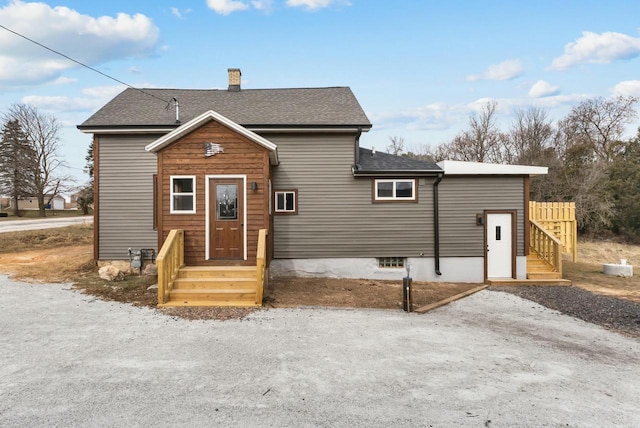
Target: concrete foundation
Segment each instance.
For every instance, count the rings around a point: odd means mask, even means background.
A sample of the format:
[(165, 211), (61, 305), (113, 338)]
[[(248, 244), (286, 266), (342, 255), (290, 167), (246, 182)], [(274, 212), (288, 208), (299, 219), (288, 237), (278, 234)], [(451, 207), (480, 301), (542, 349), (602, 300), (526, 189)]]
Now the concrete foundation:
[[(273, 259), (270, 264), (270, 275), (274, 277), (285, 276), (379, 279), (392, 280), (401, 280), (407, 273), (406, 268), (380, 268), (376, 258), (337, 258), (335, 259)], [(440, 275), (435, 274), (435, 263), (434, 258), (408, 258), (407, 262), (411, 267), (411, 276), (415, 281), (484, 283), (484, 257), (446, 257), (440, 259)], [(526, 257), (518, 257), (516, 262), (517, 278), (521, 279), (526, 278)]]

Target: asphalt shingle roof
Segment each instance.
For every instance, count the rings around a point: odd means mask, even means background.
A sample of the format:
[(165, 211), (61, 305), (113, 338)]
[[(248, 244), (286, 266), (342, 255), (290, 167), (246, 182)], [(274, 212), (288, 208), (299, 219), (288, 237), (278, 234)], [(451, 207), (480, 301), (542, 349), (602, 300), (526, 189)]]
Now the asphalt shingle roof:
[(442, 172), (442, 169), (436, 164), (432, 162), (422, 161), (406, 157), (375, 151), (375, 155), (372, 150), (364, 148), (359, 148), (359, 166), (358, 171), (363, 172), (407, 171), (438, 172)]
[(361, 126), (368, 129), (372, 125), (349, 87), (330, 87), (326, 88), (255, 89), (237, 91), (180, 89), (143, 89), (155, 98), (138, 90), (129, 88), (118, 95), (78, 127), (82, 128), (129, 126), (175, 126), (175, 107), (160, 99), (169, 101), (175, 97), (179, 101), (180, 120), (183, 124), (210, 109), (243, 126), (254, 126), (258, 125), (271, 126)]

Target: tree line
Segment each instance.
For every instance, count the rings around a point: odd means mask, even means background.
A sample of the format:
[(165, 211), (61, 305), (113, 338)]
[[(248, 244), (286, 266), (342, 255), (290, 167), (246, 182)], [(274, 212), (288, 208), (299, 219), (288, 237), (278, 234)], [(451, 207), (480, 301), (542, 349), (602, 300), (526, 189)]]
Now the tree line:
[(478, 113), (470, 116), (468, 125), (449, 142), (436, 147), (421, 145), (405, 151), (404, 138), (391, 136), (387, 152), (429, 161), (454, 160), (521, 165), (547, 166), (549, 170), (548, 175), (531, 179), (531, 199), (538, 201), (572, 201), (576, 203), (576, 214), (581, 233), (593, 235), (611, 233), (640, 241), (640, 127), (634, 137), (625, 139), (624, 134), (628, 126), (635, 124), (638, 117), (636, 105), (640, 99), (632, 96), (620, 96), (608, 99), (599, 97), (586, 100), (573, 107), (566, 116), (554, 122), (550, 119), (546, 110), (538, 107), (516, 109), (507, 130), (498, 127), (496, 114), (498, 105), (496, 101), (487, 102)]
[(34, 198), (38, 201), (39, 217), (46, 217), (45, 209), (51, 202), (54, 196), (72, 189), (73, 181), (65, 172), (67, 167), (63, 159), (59, 156), (60, 144), (60, 122), (52, 115), (44, 113), (33, 106), (25, 104), (16, 104), (9, 108), (5, 113), (0, 115), (2, 125), (0, 139), (0, 194), (8, 196), (12, 201), (11, 205), (15, 215), (20, 215), (19, 200), (23, 198)]

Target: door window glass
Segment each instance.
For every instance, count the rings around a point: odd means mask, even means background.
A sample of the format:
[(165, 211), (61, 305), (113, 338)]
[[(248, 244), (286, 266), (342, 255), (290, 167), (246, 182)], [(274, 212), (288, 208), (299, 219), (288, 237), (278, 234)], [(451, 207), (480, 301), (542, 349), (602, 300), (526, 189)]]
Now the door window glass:
[(238, 205), (237, 196), (238, 192), (237, 185), (233, 184), (216, 184), (216, 216), (217, 220), (238, 220)]

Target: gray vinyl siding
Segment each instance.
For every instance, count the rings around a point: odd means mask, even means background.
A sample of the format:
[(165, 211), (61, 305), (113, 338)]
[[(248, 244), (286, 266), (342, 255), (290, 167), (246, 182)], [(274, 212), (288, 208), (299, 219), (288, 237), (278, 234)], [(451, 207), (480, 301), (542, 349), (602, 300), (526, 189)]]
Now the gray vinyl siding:
[(517, 210), (517, 235), (517, 255), (524, 255), (524, 181), (522, 177), (511, 177), (449, 176), (445, 175), (439, 187), (440, 247), (440, 256), (445, 257), (484, 257), (484, 226), (476, 226), (476, 214), (481, 214), (486, 210)]
[(433, 229), (432, 180), (418, 179), (418, 203), (372, 203), (372, 178), (354, 178), (351, 170), (354, 157), (354, 135), (327, 135), (302, 137), (282, 136), (265, 136), (278, 145), (280, 165), (273, 169), (273, 189), (298, 189), (298, 215), (274, 215), (274, 258), (335, 258), (358, 257), (418, 257), (421, 253), (426, 256), (433, 255)]
[(130, 136), (100, 136), (99, 141), (98, 168), (99, 176), (99, 260), (128, 259), (127, 248), (152, 248), (157, 251), (157, 233), (153, 228), (153, 176), (157, 169), (156, 155), (143, 150), (145, 146), (159, 136), (134, 137)]

